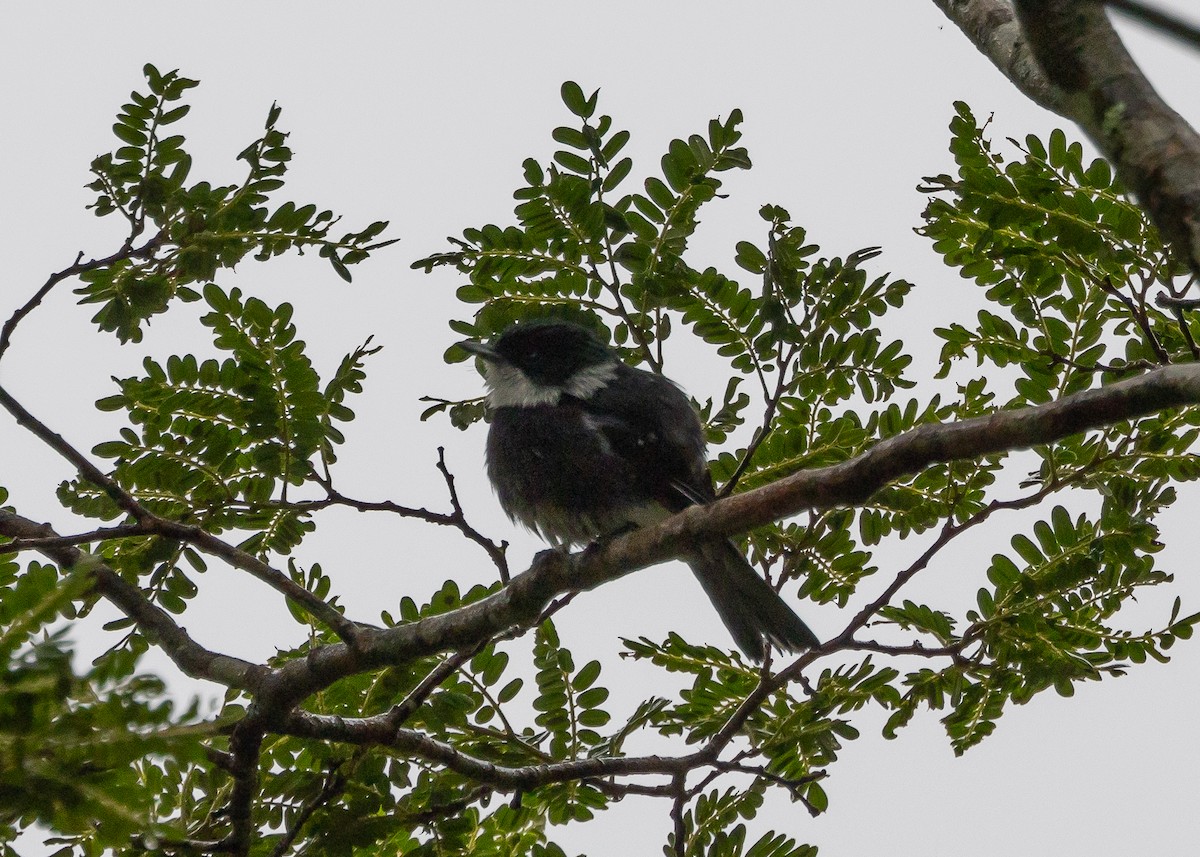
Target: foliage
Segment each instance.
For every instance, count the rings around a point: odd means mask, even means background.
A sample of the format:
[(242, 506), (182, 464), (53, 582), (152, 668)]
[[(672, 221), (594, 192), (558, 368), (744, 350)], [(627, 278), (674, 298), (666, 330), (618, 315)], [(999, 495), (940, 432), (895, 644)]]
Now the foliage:
[[(77, 853), (165, 851), (559, 855), (554, 826), (588, 821), (620, 797), (648, 793), (671, 803), (668, 853), (800, 857), (816, 850), (775, 831), (753, 835), (747, 826), (773, 788), (817, 814), (829, 804), (823, 786), (864, 707), (886, 710), (889, 737), (925, 709), (939, 711), (957, 753), (988, 737), (1006, 707), (1159, 659), (1200, 620), (1177, 605), (1158, 629), (1136, 633), (1121, 627), (1120, 608), (1144, 587), (1166, 585), (1155, 518), (1200, 471), (1193, 450), (1200, 414), (1170, 410), (1035, 448), (1027, 460), (999, 452), (933, 467), (889, 485), (855, 507), (821, 510), (750, 533), (747, 550), (782, 590), (821, 605), (866, 596), (867, 608), (821, 650), (760, 670), (720, 645), (700, 645), (682, 638), (625, 640), (623, 655), (684, 682), (678, 698), (650, 697), (624, 712), (609, 700), (612, 667), (575, 661), (546, 610), (537, 622), (388, 662), (347, 661), (357, 642), (323, 568), (292, 557), (324, 508), (343, 506), (457, 527), (503, 566), (503, 549), (468, 526), (447, 473), (454, 510), (445, 514), (344, 497), (332, 483), (351, 395), (361, 392), (370, 339), (322, 379), (285, 303), (275, 306), (212, 279), (241, 261), (316, 248), (341, 277), (381, 246), (382, 222), (332, 238), (333, 213), (271, 198), (282, 187), (290, 153), (272, 106), (264, 134), (240, 154), (249, 171), (241, 185), (190, 184), (184, 137), (165, 133), (189, 112), (181, 97), (196, 82), (147, 66), (147, 93), (133, 93), (113, 129), (122, 146), (93, 162), (94, 211), (126, 219), (129, 239), (113, 256), (78, 265), (80, 302), (99, 304), (96, 327), (137, 342), (144, 323), (176, 301), (203, 301), (216, 355), (151, 357), (96, 407), (125, 414), (129, 424), (91, 453), (110, 464), (59, 486), (64, 509), (110, 526), (70, 540), (36, 529), (6, 534), (0, 582), (0, 845), (36, 822)], [(961, 103), (950, 126), (958, 173), (927, 179), (923, 232), (950, 266), (982, 288), (983, 311), (940, 330), (942, 387), (912, 397), (905, 343), (883, 333), (914, 286), (868, 270), (878, 247), (827, 256), (780, 205), (763, 205), (758, 233), (731, 248), (740, 278), (687, 261), (701, 208), (720, 196), (722, 172), (750, 168), (738, 111), (668, 145), (657, 172), (635, 185), (624, 132), (573, 82), (561, 95), (574, 120), (551, 134), (560, 146), (547, 163), (527, 159), (512, 225), (475, 227), (414, 267), (458, 271), (470, 317), (450, 323), (459, 335), (488, 338), (519, 317), (565, 315), (602, 331), (631, 363), (666, 372), (672, 343), (689, 331), (727, 368), (697, 404), (716, 452), (711, 469), (723, 493), (753, 489), (799, 471), (839, 463), (917, 427), (1046, 402), (1160, 365), (1199, 357), (1192, 320), (1154, 305), (1152, 290), (1182, 295), (1181, 271), (1102, 161), (1087, 165), (1061, 132), (1016, 143), (1008, 161)], [(171, 616), (185, 614), (214, 558), (268, 581), (311, 633), (305, 645), (247, 667), (182, 645)], [(957, 537), (985, 523), (1002, 528), (1005, 511), (1046, 505), (1042, 518), (981, 569), (976, 604), (916, 604), (898, 591)], [(496, 598), (504, 582), (463, 590), (450, 579), (426, 604), (406, 598), (373, 629), (441, 628)], [(218, 712), (173, 703), (140, 661), (153, 644), (229, 689)], [(84, 670), (73, 662), (68, 627), (101, 597), (123, 606), (112, 649)], [(279, 708), (288, 691), (255, 677), (327, 668), (332, 678)], [(462, 429), (484, 418), (481, 402), (429, 399)], [(900, 568), (877, 548), (898, 537), (924, 545), (921, 559)], [(625, 745), (633, 737), (696, 755), (635, 757)], [(1000, 471), (1035, 462), (1018, 489)], [(27, 559), (30, 550), (58, 551), (54, 566)], [(868, 621), (881, 626), (882, 641), (861, 636)]]

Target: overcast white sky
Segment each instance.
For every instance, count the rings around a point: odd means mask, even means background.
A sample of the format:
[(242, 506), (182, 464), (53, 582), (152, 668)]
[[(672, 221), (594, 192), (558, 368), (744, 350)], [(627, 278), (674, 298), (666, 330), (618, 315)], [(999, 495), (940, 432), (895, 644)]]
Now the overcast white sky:
[[(784, 205), (830, 256), (880, 244), (885, 254), (872, 265), (916, 283), (909, 307), (894, 329), (918, 355), (916, 377), (932, 367), (931, 327), (973, 315), (977, 295), (913, 233), (924, 201), (913, 188), (923, 176), (951, 170), (946, 127), (956, 98), (993, 120), (995, 139), (1068, 126), (1020, 96), (926, 0), (786, 3), (358, 3), (28, 3), (8, 6), (0, 42), (3, 188), (0, 234), (8, 272), (0, 288), (2, 318), (77, 254), (105, 255), (119, 244), (118, 226), (83, 211), (89, 159), (112, 146), (111, 119), (150, 62), (201, 80), (184, 125), (195, 160), (191, 177), (230, 182), (243, 173), (232, 158), (259, 133), (269, 105), (277, 100), (296, 155), (286, 197), (335, 209), (351, 227), (386, 218), (402, 242), (355, 271), (355, 284), (346, 287), (316, 256), (253, 265), (220, 282), (296, 304), (295, 321), (323, 372), (371, 333), (380, 345), (335, 479), (347, 494), (443, 508), (445, 496), (432, 464), (443, 443), (472, 520), (492, 537), (512, 539), (515, 568), (539, 546), (502, 517), (481, 474), (482, 426), (462, 435), (442, 421), (418, 424), (420, 394), (474, 395), (480, 383), (468, 366), (445, 367), (440, 355), (454, 339), (445, 322), (461, 314), (453, 275), (425, 276), (407, 267), (465, 227), (509, 220), (523, 157), (550, 158), (550, 129), (569, 120), (557, 94), (564, 78), (601, 90), (601, 110), (631, 132), (636, 177), (654, 171), (667, 143), (740, 106), (754, 170), (727, 176), (729, 199), (709, 205), (696, 247), (697, 259), (733, 274), (733, 242), (762, 237), (756, 211), (765, 201)], [(1154, 854), (1184, 851), (1200, 840), (1200, 745), (1195, 728), (1200, 649), (1181, 644), (1171, 665), (1139, 667), (1125, 678), (1079, 688), (1073, 700), (1047, 695), (1004, 715), (993, 738), (956, 760), (935, 715), (923, 714), (894, 742), (878, 738), (881, 716), (867, 716), (826, 783), (833, 807), (819, 820), (777, 797), (762, 824), (820, 846), (822, 855)], [(144, 344), (123, 348), (96, 334), (64, 288), (21, 327), (4, 369), (5, 386), (82, 449), (111, 436), (117, 423), (89, 406), (112, 389), (109, 377), (135, 374), (144, 354), (207, 347), (186, 310), (155, 322)], [(321, 561), (354, 614), (368, 621), (406, 592), (421, 598), (450, 576), (465, 584), (491, 578), (491, 564), (451, 535), (408, 523), (344, 515), (328, 519), (301, 557)], [(578, 599), (558, 622), (579, 663), (595, 656), (614, 666), (619, 636), (660, 636), (681, 625), (692, 638), (728, 645), (724, 631), (685, 569), (672, 566), (641, 573)], [(297, 641), (298, 630), (271, 592), (214, 569), (186, 624), (204, 643), (256, 659)], [(70, 468), (0, 419), (0, 478), (20, 512), (71, 529), (52, 492)], [(597, 855), (658, 853), (669, 827), (665, 805), (631, 799), (590, 825), (550, 831), (565, 848)], [(1131, 46), (1167, 99), (1193, 122), (1200, 121), (1200, 56), (1125, 27)], [(1180, 575), (1174, 590), (1152, 595), (1129, 626), (1139, 630), (1164, 615), (1175, 593), (1200, 610), (1191, 503), (1165, 519), (1162, 565)], [(1010, 520), (930, 572), (912, 591), (968, 607), (991, 554), (1006, 547)], [(631, 708), (657, 676), (634, 669), (614, 692), (615, 705)], [(800, 608), (820, 636), (841, 629), (846, 612), (807, 604)], [(719, 393), (724, 381), (676, 365), (674, 374), (699, 398)], [(884, 575), (921, 546), (905, 546), (877, 559)], [(1187, 12), (1186, 0), (1163, 4)]]

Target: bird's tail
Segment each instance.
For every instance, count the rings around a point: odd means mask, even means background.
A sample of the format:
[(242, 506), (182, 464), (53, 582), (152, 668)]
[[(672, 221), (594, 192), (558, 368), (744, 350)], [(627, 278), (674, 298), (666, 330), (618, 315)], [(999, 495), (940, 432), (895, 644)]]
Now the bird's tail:
[(703, 544), (686, 559), (739, 648), (753, 661), (763, 661), (768, 645), (787, 651), (797, 651), (820, 646), (819, 639), (786, 603), (754, 569), (739, 550), (728, 540)]

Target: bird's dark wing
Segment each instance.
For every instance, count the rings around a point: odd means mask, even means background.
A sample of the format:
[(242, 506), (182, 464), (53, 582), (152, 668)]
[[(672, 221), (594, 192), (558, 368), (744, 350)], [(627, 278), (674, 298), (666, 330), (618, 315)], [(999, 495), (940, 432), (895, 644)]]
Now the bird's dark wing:
[[(615, 381), (579, 404), (585, 414), (611, 447), (611, 458), (619, 458), (635, 493), (653, 500), (672, 512), (711, 501), (715, 496), (707, 466), (703, 428), (687, 397), (672, 382), (660, 376), (622, 366)], [(728, 540), (718, 538), (695, 543), (683, 556), (699, 580), (739, 647), (753, 660), (762, 661), (769, 645), (795, 652), (820, 645), (818, 638), (764, 579), (758, 575), (739, 549)]]
[(710, 501), (714, 495), (706, 459), (703, 429), (687, 396), (675, 385), (664, 377), (622, 365), (615, 380), (579, 404), (611, 445), (614, 453), (629, 464), (639, 491), (674, 512), (694, 504)]

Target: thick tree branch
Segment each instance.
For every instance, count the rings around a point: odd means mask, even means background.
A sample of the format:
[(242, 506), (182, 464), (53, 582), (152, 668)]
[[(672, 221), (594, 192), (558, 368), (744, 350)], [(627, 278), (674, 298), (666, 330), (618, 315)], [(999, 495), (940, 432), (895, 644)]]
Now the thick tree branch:
[(686, 545), (710, 535), (735, 535), (806, 510), (859, 504), (890, 482), (917, 473), (932, 465), (1053, 442), (1074, 434), (1173, 407), (1200, 403), (1200, 365), (1190, 364), (1160, 368), (1136, 378), (1077, 393), (1045, 405), (1007, 411), (955, 423), (926, 425), (883, 441), (857, 457), (836, 465), (803, 471), (766, 486), (701, 507), (692, 507), (655, 528), (635, 531), (575, 559), (570, 577), (578, 588), (586, 589), (631, 570), (665, 560)]
[(1057, 113), (1063, 113), (1063, 94), (1045, 75), (1024, 39), (1011, 4), (1008, 0), (933, 0), (934, 4), (962, 31), (976, 48), (982, 53), (1025, 95), (1040, 106)]
[(1126, 49), (1108, 19), (1103, 3), (1086, 0), (1015, 0), (1019, 32), (1014, 23), (1013, 6), (1004, 0), (933, 0), (946, 15), (1025, 94), (1039, 104), (1079, 124), (1106, 157), (1181, 259), (1186, 259), (1194, 272), (1200, 272), (1200, 136), (1158, 96)]
[[(316, 647), (307, 657), (288, 662), (256, 680), (257, 697), (266, 711), (282, 714), (313, 693), (349, 675), (384, 666), (404, 664), (420, 657), (446, 651), (469, 649), (498, 634), (536, 622), (544, 607), (559, 595), (594, 588), (633, 571), (670, 559), (696, 540), (715, 535), (735, 535), (806, 510), (858, 504), (891, 481), (919, 472), (930, 465), (1047, 443), (1081, 432), (1173, 407), (1200, 403), (1200, 364), (1165, 367), (1109, 386), (1077, 393), (1052, 403), (949, 424), (923, 426), (882, 442), (855, 458), (833, 466), (800, 472), (768, 486), (686, 511), (653, 528), (635, 531), (575, 555), (548, 550), (499, 592), (462, 608), (391, 629), (360, 628), (355, 646), (340, 643)], [(16, 537), (49, 537), (55, 534), (42, 528), (7, 533)], [(201, 534), (185, 532), (178, 534), (203, 545)], [(231, 686), (245, 686), (240, 677)]]

